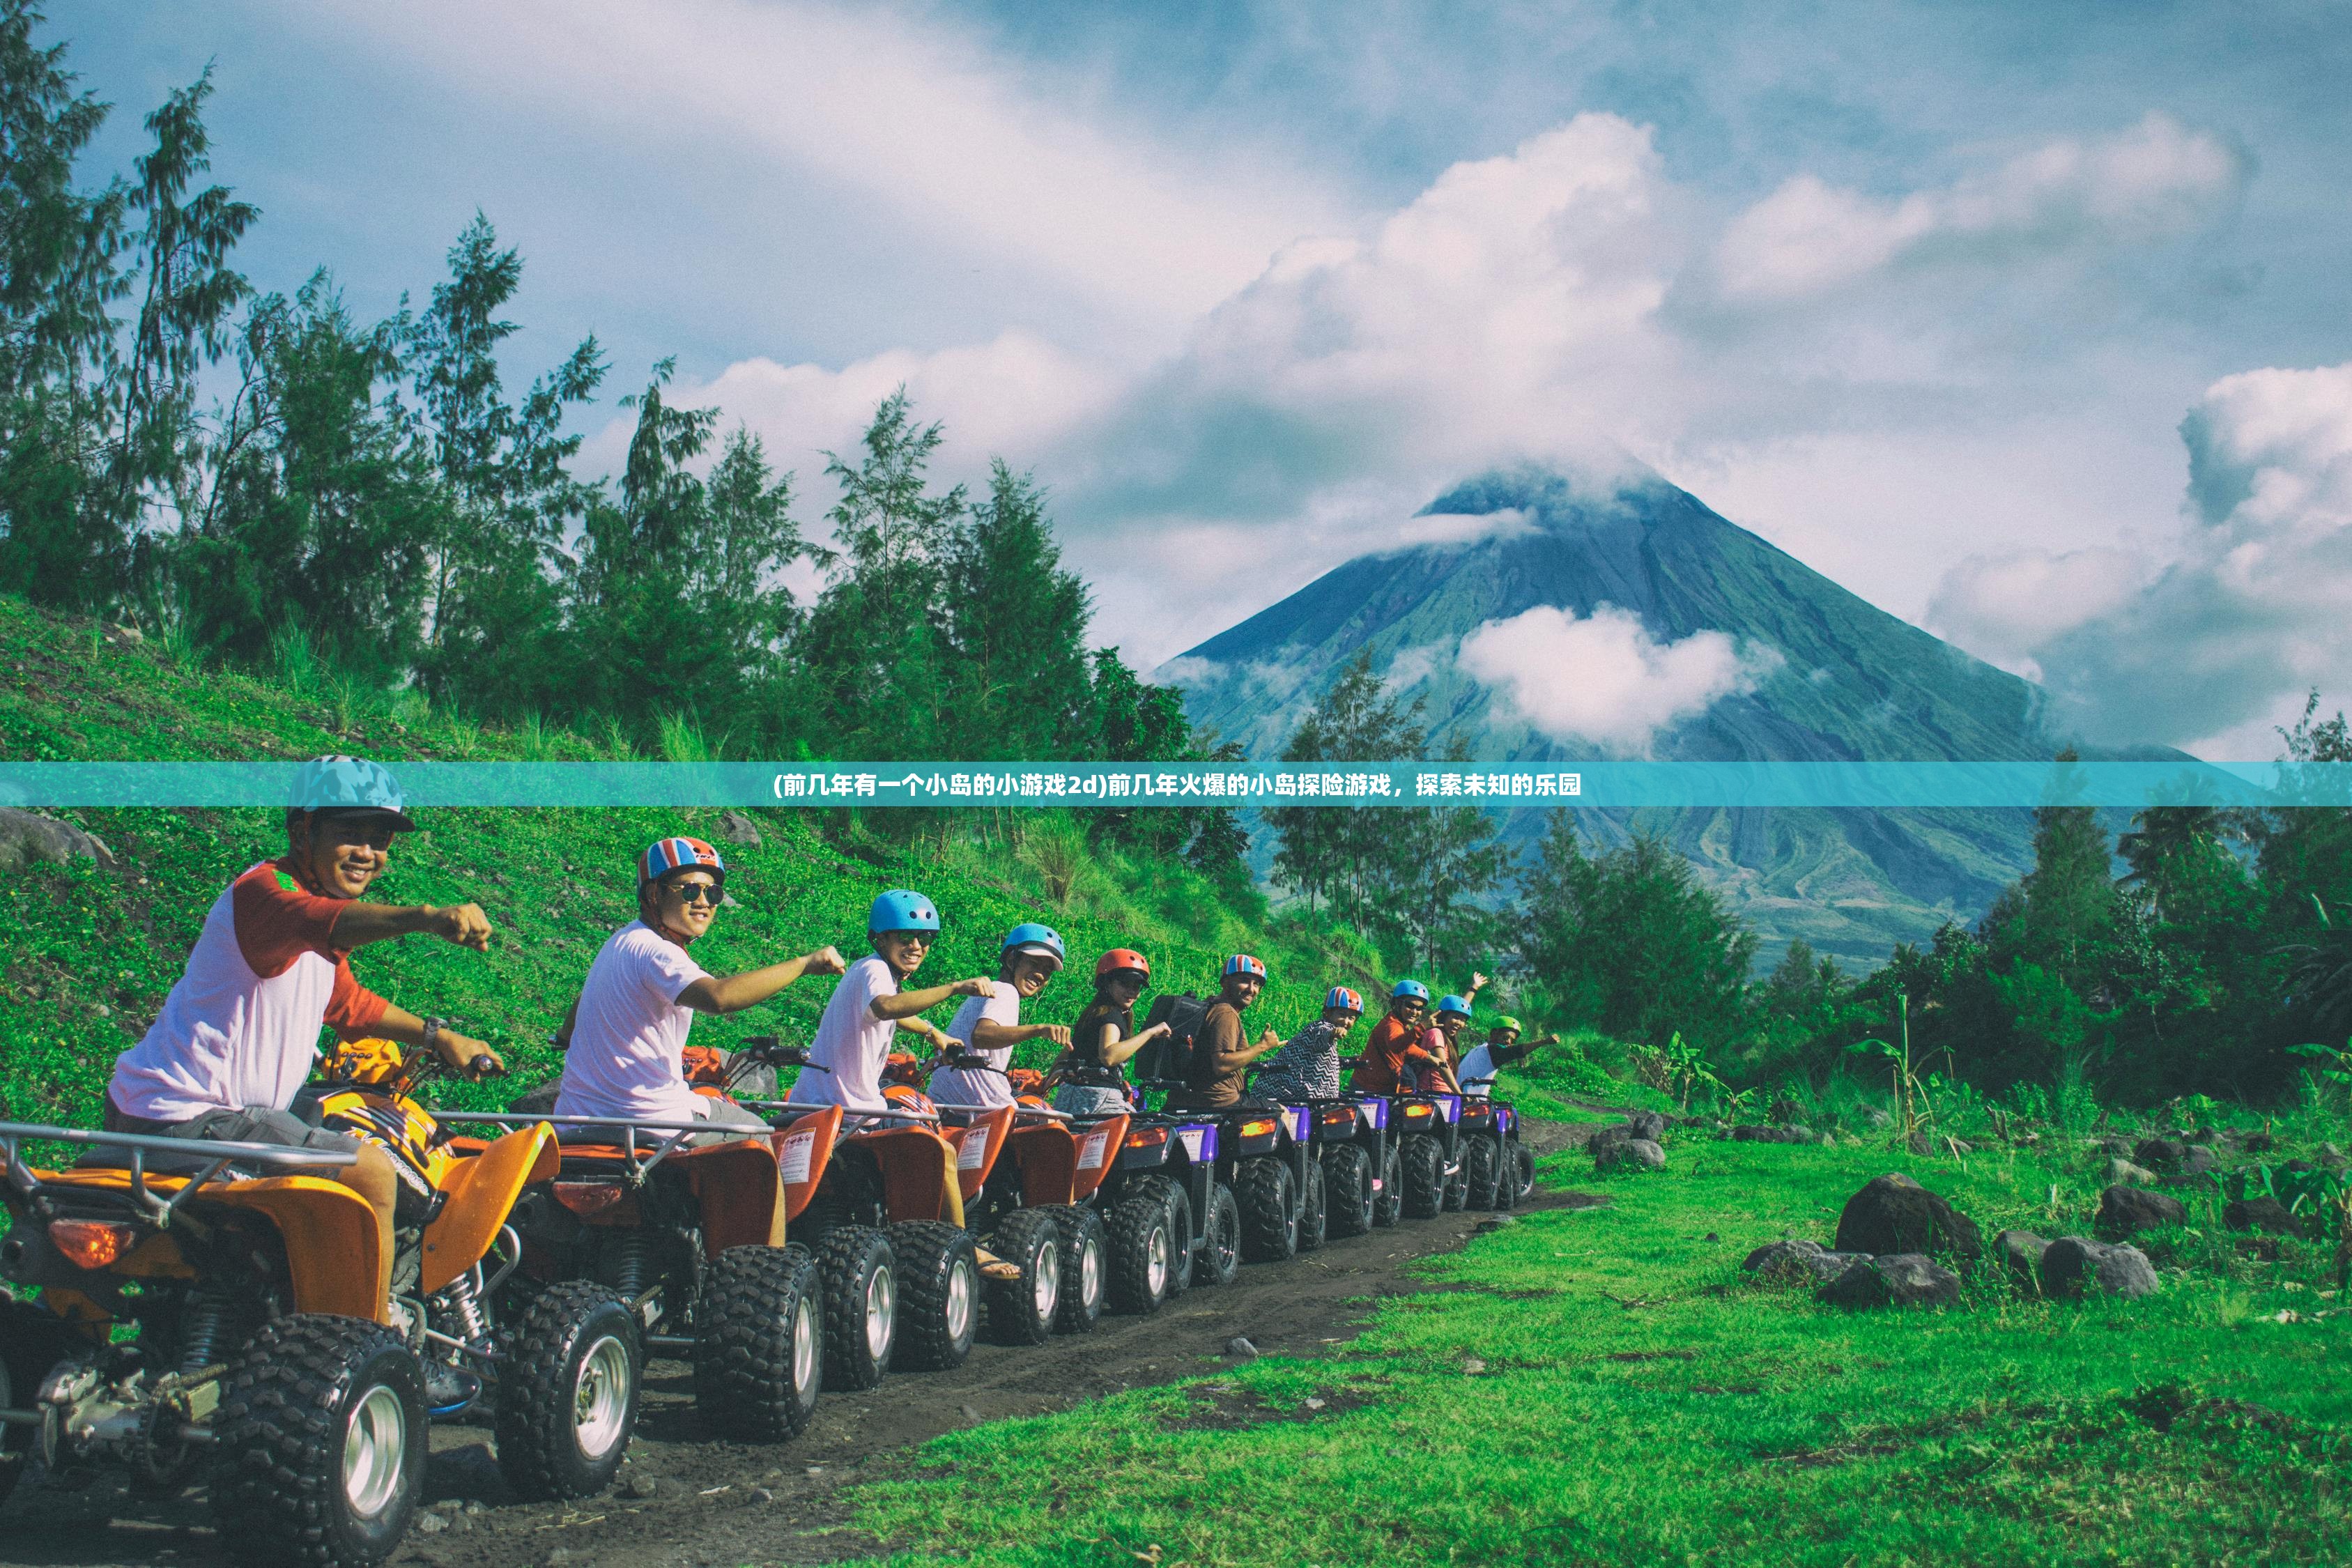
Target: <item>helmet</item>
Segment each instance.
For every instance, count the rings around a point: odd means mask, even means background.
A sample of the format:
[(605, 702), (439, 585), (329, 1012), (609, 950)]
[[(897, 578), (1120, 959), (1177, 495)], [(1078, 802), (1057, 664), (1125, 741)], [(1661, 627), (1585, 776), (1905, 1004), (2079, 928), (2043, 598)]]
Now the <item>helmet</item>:
[(1225, 960), (1221, 972), (1225, 978), (1239, 975), (1255, 977), (1262, 981), (1268, 977), (1265, 965), (1253, 955), (1238, 952)]
[(727, 872), (722, 858), (713, 846), (698, 838), (674, 837), (657, 840), (645, 850), (639, 861), (640, 884), (656, 882), (676, 872), (698, 868), (710, 871), (722, 886)]
[(1430, 992), (1424, 984), (1416, 981), (1405, 980), (1397, 983), (1391, 993), (1392, 1000), (1416, 999), (1425, 1003), (1430, 999)]
[(915, 931), (939, 931), (941, 928), (940, 919), (933, 903), (920, 893), (895, 889), (879, 896), (870, 907), (867, 926), (868, 932)]
[(1106, 952), (1098, 961), (1095, 973), (1097, 981), (1118, 973), (1132, 973), (1145, 979), (1150, 977), (1150, 968), (1148, 959), (1138, 951), (1127, 949), (1116, 949)]
[(1065, 944), (1057, 933), (1046, 926), (1033, 922), (1018, 925), (1007, 932), (1001, 945), (1001, 953), (1015, 952), (1051, 959), (1057, 970), (1066, 961)]
[(376, 762), (341, 755), (324, 755), (300, 764), (288, 803), (291, 808), (307, 812), (372, 813), (389, 814), (397, 831), (415, 831), (415, 824), (403, 812), (403, 791), (388, 769)]
[(1439, 1014), (1454, 1013), (1467, 1018), (1471, 1010), (1471, 1005), (1465, 997), (1448, 994), (1438, 1000), (1435, 1010)]
[(1360, 1013), (1364, 1006), (1360, 994), (1341, 985), (1328, 991), (1324, 1005), (1326, 1009), (1341, 1008)]
[(1497, 1032), (1522, 1033), (1524, 1028), (1520, 1019), (1507, 1015), (1499, 1017), (1496, 1021), (1495, 1027)]

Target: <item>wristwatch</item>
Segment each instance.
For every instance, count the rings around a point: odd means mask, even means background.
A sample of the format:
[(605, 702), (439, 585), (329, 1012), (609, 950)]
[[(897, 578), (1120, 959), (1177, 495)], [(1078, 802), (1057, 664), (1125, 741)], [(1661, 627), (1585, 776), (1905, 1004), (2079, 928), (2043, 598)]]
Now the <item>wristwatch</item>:
[(427, 1017), (424, 1022), (422, 1045), (428, 1050), (438, 1051), (438, 1038), (446, 1025), (446, 1020), (438, 1017)]

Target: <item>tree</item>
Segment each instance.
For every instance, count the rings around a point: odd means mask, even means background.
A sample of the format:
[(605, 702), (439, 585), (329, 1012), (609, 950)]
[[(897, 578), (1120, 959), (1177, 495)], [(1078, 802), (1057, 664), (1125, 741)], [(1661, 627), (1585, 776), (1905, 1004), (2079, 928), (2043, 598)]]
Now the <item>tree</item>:
[(1045, 498), (1031, 479), (998, 461), (992, 464), (989, 495), (949, 534), (942, 550), (943, 589), (955, 690), (955, 754), (977, 759), (1062, 757), (1081, 754), (1094, 738), (1093, 689), (1086, 637), (1092, 609), (1085, 583), (1064, 567), (1045, 509)]
[[(1275, 873), (1307, 897), (1310, 910), (1326, 900), (1336, 919), (1355, 925), (1381, 944), (1400, 944), (1409, 940), (1410, 920), (1397, 897), (1413, 879), (1412, 843), (1429, 847), (1430, 830), (1421, 813), (1328, 806), (1284, 806), (1265, 809), (1264, 818), (1277, 836)], [(1425, 742), (1419, 700), (1402, 707), (1372, 668), (1372, 653), (1367, 648), (1343, 668), (1293, 733), (1282, 754), (1286, 762), (1390, 762), (1421, 758)]]
[[(2049, 960), (2062, 979), (2080, 973), (2085, 946), (2095, 941), (2107, 923), (2115, 900), (2110, 843), (2094, 807), (2053, 803), (2035, 809), (2034, 866), (2020, 885), (2019, 932), (2027, 952)], [(2059, 754), (2061, 763), (2077, 760), (2071, 749)]]

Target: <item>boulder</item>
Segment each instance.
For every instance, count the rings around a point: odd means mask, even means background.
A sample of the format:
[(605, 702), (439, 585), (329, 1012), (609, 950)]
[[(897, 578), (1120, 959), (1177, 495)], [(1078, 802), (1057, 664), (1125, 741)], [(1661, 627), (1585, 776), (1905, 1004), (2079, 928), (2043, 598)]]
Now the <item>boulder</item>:
[(1611, 1142), (1599, 1151), (1596, 1156), (1596, 1167), (1601, 1170), (1664, 1169), (1666, 1163), (1665, 1152), (1656, 1142), (1642, 1138), (1630, 1138)]
[(2111, 1184), (2154, 1184), (2158, 1179), (2157, 1173), (2126, 1159), (2117, 1158), (2109, 1160), (2107, 1173)]
[(2158, 1288), (2157, 1275), (2148, 1258), (2137, 1247), (2070, 1236), (2052, 1242), (2042, 1256), (2041, 1272), (2044, 1290), (2053, 1297), (2074, 1298), (2093, 1291), (2127, 1299), (2153, 1294)]
[(1889, 1173), (1873, 1180), (1849, 1199), (1842, 1213), (1835, 1238), (1836, 1249), (1882, 1256), (1923, 1253), (1973, 1260), (1983, 1253), (1979, 1228), (1941, 1197), (1927, 1191), (1906, 1174)]
[(2034, 1233), (2014, 1229), (2003, 1229), (1993, 1239), (1993, 1255), (2021, 1285), (2040, 1289), (2042, 1260), (2052, 1243)]
[(1635, 1136), (1633, 1129), (1627, 1123), (1614, 1123), (1602, 1126), (1592, 1132), (1587, 1142), (1586, 1146), (1598, 1162), (1609, 1148), (1629, 1141)]
[(2184, 1156), (2186, 1145), (2179, 1140), (2160, 1137), (2144, 1140), (2136, 1145), (2131, 1153), (2132, 1160), (2140, 1164), (2160, 1171), (2169, 1171), (2178, 1166)]
[(2307, 1237), (2307, 1227), (2286, 1206), (2272, 1197), (2256, 1196), (2228, 1203), (2223, 1209), (2224, 1223), (2230, 1230), (2258, 1232), (2284, 1237)]
[(2187, 1220), (2187, 1208), (2179, 1199), (2158, 1192), (2119, 1184), (2108, 1186), (2103, 1193), (2095, 1226), (2099, 1237), (2118, 1241), (2138, 1233), (2161, 1226), (2183, 1225)]
[(1633, 1113), (1627, 1118), (1626, 1125), (1633, 1130), (1633, 1136), (1662, 1144), (1667, 1130), (1667, 1119), (1661, 1113), (1643, 1111)]
[(2216, 1166), (2216, 1157), (2212, 1149), (2201, 1143), (2191, 1143), (2185, 1146), (2182, 1156), (2170, 1173), (2180, 1178), (2193, 1179), (2210, 1173)]
[(1808, 1130), (1783, 1126), (1740, 1126), (1732, 1129), (1732, 1141), (1779, 1143), (1810, 1143), (1813, 1140)]
[(2130, 1158), (2134, 1155), (2136, 1145), (2129, 1140), (2120, 1136), (2110, 1134), (2095, 1140), (2095, 1143), (2101, 1153), (2111, 1158)]
[(754, 822), (740, 811), (730, 809), (722, 813), (719, 828), (719, 836), (729, 843), (753, 847), (759, 847), (762, 842), (761, 835)]
[(16, 807), (0, 806), (0, 868), (42, 862), (60, 865), (75, 858), (92, 858), (102, 866), (112, 867), (114, 858), (103, 843), (77, 826), (51, 816)]
[(1895, 1306), (1942, 1306), (1958, 1304), (1961, 1281), (1956, 1273), (1920, 1253), (1901, 1253), (1871, 1258), (1849, 1267), (1822, 1287), (1817, 1297), (1826, 1303), (1852, 1308)]
[(1877, 1106), (1868, 1106), (1862, 1110), (1862, 1120), (1865, 1125), (1874, 1131), (1886, 1130), (1894, 1125), (1895, 1119), (1891, 1113)]
[(2266, 1131), (2252, 1130), (2249, 1131), (2233, 1131), (2230, 1140), (2241, 1150), (2247, 1152), (2268, 1152), (2275, 1150), (2276, 1143), (2274, 1136)]
[(1790, 1239), (1766, 1245), (1751, 1253), (1740, 1267), (1755, 1277), (1757, 1282), (1816, 1287), (1828, 1284), (1853, 1266), (1869, 1260), (1862, 1254), (1828, 1251), (1808, 1239)]

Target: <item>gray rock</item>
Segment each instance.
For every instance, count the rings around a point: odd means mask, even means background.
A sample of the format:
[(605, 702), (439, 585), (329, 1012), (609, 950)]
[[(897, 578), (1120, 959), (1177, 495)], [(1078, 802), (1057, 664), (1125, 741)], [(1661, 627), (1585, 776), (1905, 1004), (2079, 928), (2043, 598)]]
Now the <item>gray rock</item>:
[(774, 1494), (770, 1489), (763, 1487), (753, 1487), (747, 1495), (750, 1502), (757, 1504), (772, 1503), (774, 1500)]
[(2158, 1180), (2158, 1173), (2124, 1158), (2109, 1160), (2107, 1173), (2111, 1184), (2152, 1184)]
[(2118, 1184), (2107, 1187), (2103, 1194), (2094, 1226), (2099, 1237), (2116, 1241), (2158, 1226), (2184, 1225), (2188, 1219), (2185, 1205), (2178, 1199), (2162, 1193)]
[(961, 1407), (961, 1413), (966, 1421), (976, 1424), (982, 1422), (985, 1418), (977, 1407), (969, 1403), (965, 1403)]
[(2101, 1153), (2108, 1157), (2129, 1159), (2134, 1155), (2135, 1146), (2131, 1140), (2116, 1135), (2110, 1134), (2094, 1141)]
[(414, 1527), (418, 1533), (429, 1535), (444, 1531), (449, 1528), (449, 1521), (447, 1518), (438, 1513), (427, 1511), (416, 1516)]
[(1490, 1234), (1508, 1227), (1516, 1223), (1514, 1217), (1507, 1215), (1496, 1215), (1480, 1220), (1475, 1228), (1477, 1234)]
[(757, 826), (748, 816), (738, 811), (730, 809), (722, 813), (719, 828), (719, 836), (730, 843), (748, 847), (759, 847), (762, 841)]
[(1610, 1143), (1596, 1157), (1596, 1167), (1601, 1170), (1646, 1169), (1664, 1169), (1666, 1163), (1665, 1153), (1660, 1144), (1646, 1139), (1633, 1138)]
[(1257, 1359), (1262, 1353), (1247, 1337), (1234, 1336), (1227, 1341), (1224, 1347), (1225, 1355), (1243, 1360)]
[(2236, 1147), (2246, 1152), (2266, 1152), (2275, 1151), (2276, 1139), (2268, 1131), (2257, 1130), (2232, 1130), (2229, 1137)]
[(2308, 1231), (2305, 1224), (2274, 1198), (2257, 1196), (2228, 1203), (2223, 1209), (2224, 1224), (2231, 1231), (2251, 1231), (2299, 1238), (2307, 1237)]
[(2194, 1178), (2207, 1174), (2216, 1167), (2217, 1162), (2213, 1150), (2203, 1144), (2192, 1143), (2186, 1146), (2182, 1156), (2173, 1169), (2173, 1174), (2185, 1178)]
[(1868, 1106), (1862, 1110), (1862, 1119), (1865, 1126), (1876, 1131), (1882, 1131), (1891, 1128), (1895, 1122), (1895, 1119), (1891, 1113), (1879, 1107)]
[(2179, 1140), (2159, 1137), (2144, 1140), (2135, 1146), (2130, 1157), (2137, 1163), (2160, 1171), (2170, 1171), (2179, 1164), (2185, 1153), (2185, 1145)]
[(0, 868), (44, 863), (63, 864), (75, 858), (91, 858), (106, 868), (114, 865), (114, 858), (102, 842), (77, 826), (48, 816), (16, 807), (0, 806)]
[(1655, 1142), (1662, 1143), (1667, 1131), (1667, 1119), (1661, 1113), (1645, 1111), (1633, 1113), (1627, 1119), (1626, 1125), (1632, 1129), (1634, 1137)]
[(2051, 1243), (2042, 1260), (2042, 1278), (2045, 1290), (2054, 1297), (2077, 1298), (2093, 1290), (2127, 1300), (2155, 1293), (2158, 1283), (2152, 1265), (2144, 1253), (2128, 1245), (2110, 1244), (2079, 1237), (2068, 1237)]
[(2041, 1262), (2052, 1243), (2032, 1232), (2005, 1228), (1997, 1234), (1993, 1241), (1993, 1255), (2021, 1285), (2037, 1289), (2041, 1288)]
[(1608, 1148), (1631, 1141), (1637, 1134), (1630, 1123), (1613, 1123), (1601, 1127), (1591, 1135), (1585, 1146), (1598, 1161)]
[(630, 1499), (641, 1500), (653, 1499), (658, 1495), (660, 1489), (658, 1479), (648, 1474), (637, 1473), (629, 1476), (623, 1484), (622, 1490)]
[(1960, 1292), (1960, 1277), (1921, 1253), (1902, 1253), (1872, 1258), (1849, 1267), (1822, 1287), (1817, 1295), (1823, 1302), (1856, 1309), (1887, 1306), (1945, 1306), (1958, 1303)]
[(1927, 1191), (1906, 1175), (1892, 1173), (1874, 1179), (1851, 1197), (1843, 1210), (1835, 1239), (1836, 1249), (1881, 1256), (1922, 1253), (1973, 1260), (1982, 1254), (1982, 1241), (1977, 1226), (1939, 1196)]
[(1740, 1264), (1742, 1271), (1769, 1278), (1794, 1272), (1801, 1268), (1802, 1259), (1823, 1255), (1827, 1251), (1817, 1243), (1802, 1238), (1789, 1238), (1767, 1244), (1753, 1250)]
[(1777, 1143), (1801, 1143), (1812, 1142), (1811, 1133), (1803, 1129), (1777, 1126), (1744, 1126), (1733, 1128), (1731, 1135), (1732, 1141)]

